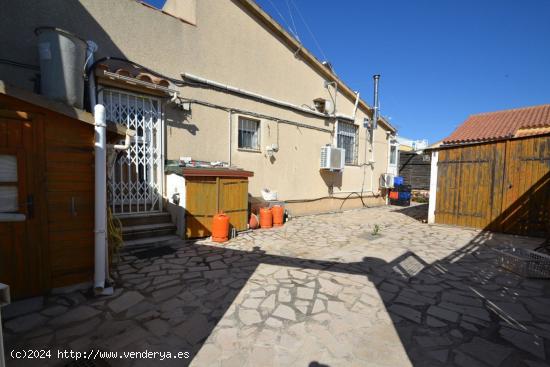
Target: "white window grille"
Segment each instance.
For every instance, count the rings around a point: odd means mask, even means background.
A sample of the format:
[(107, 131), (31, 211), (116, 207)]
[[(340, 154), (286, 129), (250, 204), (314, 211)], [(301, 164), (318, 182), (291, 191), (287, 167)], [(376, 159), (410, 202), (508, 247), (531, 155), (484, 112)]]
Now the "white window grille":
[(243, 149), (256, 150), (260, 150), (260, 121), (243, 117), (240, 116), (238, 126), (238, 148)]
[(4, 213), (11, 212), (16, 212), (19, 210), (18, 199), (18, 182), (17, 159), (16, 155), (0, 155), (0, 183), (2, 183), (0, 186), (0, 212)]
[(116, 159), (111, 169), (109, 177), (109, 199), (114, 213), (127, 213), (161, 211), (162, 209), (164, 135), (160, 100), (151, 96), (132, 93), (119, 90), (103, 89), (100, 95), (100, 101), (105, 105), (107, 121), (135, 131), (136, 135), (128, 149)]
[(357, 159), (358, 130), (358, 126), (352, 123), (337, 121), (337, 147), (345, 149), (345, 163), (351, 165), (357, 164)]

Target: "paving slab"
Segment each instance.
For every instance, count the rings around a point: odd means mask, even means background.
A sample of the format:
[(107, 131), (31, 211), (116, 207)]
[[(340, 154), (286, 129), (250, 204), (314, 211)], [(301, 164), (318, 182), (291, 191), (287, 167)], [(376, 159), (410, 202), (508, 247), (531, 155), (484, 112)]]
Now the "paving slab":
[[(317, 364), (335, 366), (430, 366), (434, 365), (481, 366), (548, 365), (545, 354), (550, 335), (550, 291), (546, 281), (525, 279), (498, 267), (491, 247), (510, 245), (534, 248), (541, 240), (440, 225), (423, 224), (415, 218), (419, 208), (379, 207), (344, 212), (295, 218), (280, 228), (244, 233), (221, 245), (207, 240), (173, 241), (168, 245), (172, 254), (148, 256), (133, 250), (124, 251), (114, 269), (115, 291), (114, 296), (94, 298), (87, 289), (77, 288), (45, 296), (41, 302), (34, 300), (17, 312), (4, 317), (6, 348), (35, 347), (88, 349), (94, 347), (134, 351), (155, 350), (190, 353), (189, 360), (177, 361), (177, 366), (285, 366)], [(124, 365), (155, 366), (161, 363), (157, 360), (126, 361)], [(369, 235), (377, 224), (381, 233), (375, 237)]]

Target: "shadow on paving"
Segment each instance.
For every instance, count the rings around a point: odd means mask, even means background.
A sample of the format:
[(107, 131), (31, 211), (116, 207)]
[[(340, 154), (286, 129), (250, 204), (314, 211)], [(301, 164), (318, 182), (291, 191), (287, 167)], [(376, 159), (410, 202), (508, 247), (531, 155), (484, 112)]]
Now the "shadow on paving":
[[(363, 262), (343, 263), (269, 255), (257, 248), (252, 253), (209, 246), (192, 244), (176, 251), (177, 255), (189, 260), (178, 270), (183, 272), (184, 283), (152, 292), (150, 298), (159, 302), (178, 294), (168, 308), (173, 308), (166, 316), (179, 324), (172, 332), (188, 342), (184, 349), (195, 355), (259, 264), (266, 264), (351, 274), (365, 275), (375, 284), (410, 360), (414, 366), (446, 366), (454, 364), (461, 366), (487, 365), (492, 366), (531, 366), (528, 361), (544, 363), (548, 349), (544, 339), (550, 339), (550, 314), (549, 301), (543, 292), (544, 281), (525, 280), (495, 266), (495, 252), (490, 248), (498, 243), (491, 233), (483, 232), (463, 248), (432, 264), (427, 263), (410, 251), (388, 263), (376, 258), (364, 258)], [(314, 365), (323, 365), (321, 360)], [(140, 263), (134, 260), (134, 266)]]
[(544, 366), (547, 355), (550, 351), (550, 303), (544, 289), (547, 281), (524, 279), (496, 266), (496, 254), (492, 248), (499, 245), (498, 239), (488, 232), (483, 232), (467, 245), (446, 257), (431, 264), (425, 262), (413, 253), (409, 252), (388, 263), (376, 258), (364, 259), (374, 269), (368, 276), (376, 285), (413, 366)]
[(405, 207), (401, 209), (395, 210), (397, 212), (408, 216), (414, 219), (422, 222), (423, 221), (427, 221), (428, 217), (428, 214), (429, 204), (425, 203), (419, 204), (414, 202), (411, 206)]
[[(51, 307), (64, 307), (58, 316), (38, 323), (24, 334), (13, 333), (13, 326), (17, 319), (6, 322), (8, 350), (15, 347), (30, 347), (41, 342), (41, 347), (68, 348), (85, 351), (94, 348), (106, 351), (189, 351), (192, 359), (165, 361), (162, 365), (186, 365), (196, 356), (206, 340), (260, 264), (363, 275), (375, 284), (410, 360), (414, 366), (538, 366), (535, 361), (544, 365), (550, 337), (550, 302), (543, 292), (545, 283), (541, 281), (526, 280), (500, 269), (494, 264), (495, 254), (490, 248), (497, 240), (489, 233), (482, 233), (466, 246), (431, 265), (410, 251), (388, 263), (378, 258), (364, 258), (362, 262), (343, 263), (270, 255), (257, 248), (249, 252), (192, 243), (146, 250), (127, 251), (117, 266), (117, 293), (112, 297), (74, 301), (81, 304), (70, 306), (67, 296), (55, 296)], [(40, 329), (49, 331), (54, 337), (41, 336)], [(323, 361), (313, 362), (316, 356), (312, 356), (312, 366), (324, 366)], [(150, 366), (160, 362), (149, 360)]]

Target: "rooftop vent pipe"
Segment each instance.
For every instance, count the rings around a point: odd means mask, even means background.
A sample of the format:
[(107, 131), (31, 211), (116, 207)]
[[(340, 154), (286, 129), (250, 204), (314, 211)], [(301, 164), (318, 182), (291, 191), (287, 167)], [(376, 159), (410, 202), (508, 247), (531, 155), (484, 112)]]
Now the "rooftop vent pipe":
[(374, 83), (374, 94), (373, 111), (372, 131), (373, 130), (377, 129), (377, 125), (379, 117), (379, 91), (378, 91), (380, 75), (376, 74), (377, 75), (373, 75)]

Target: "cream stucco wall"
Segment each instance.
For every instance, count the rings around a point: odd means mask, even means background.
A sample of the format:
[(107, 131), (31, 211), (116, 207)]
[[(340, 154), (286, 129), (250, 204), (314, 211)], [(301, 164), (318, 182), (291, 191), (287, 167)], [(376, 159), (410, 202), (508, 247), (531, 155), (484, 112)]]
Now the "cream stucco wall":
[[(320, 97), (330, 99), (323, 76), (308, 65), (291, 49), (236, 2), (228, 0), (201, 0), (196, 2), (196, 25), (191, 25), (130, 0), (109, 1), (105, 0), (23, 0), (16, 2), (1, 2), (0, 58), (38, 65), (34, 28), (45, 24), (66, 29), (99, 44), (99, 50), (96, 57), (111, 56), (125, 57), (171, 77), (178, 78), (185, 72), (302, 106), (313, 104), (312, 99)], [(380, 174), (386, 171), (388, 158), (388, 141), (385, 128), (381, 123), (374, 136), (374, 167), (363, 165), (371, 159), (368, 132), (361, 124), (367, 113), (359, 109), (354, 122), (359, 126), (358, 166), (347, 166), (342, 174), (320, 173), (319, 168), (320, 147), (334, 142), (335, 119), (315, 116), (206, 88), (181, 87), (181, 96), (221, 106), (253, 112), (271, 117), (261, 119), (261, 153), (239, 151), (236, 146), (238, 113), (231, 114), (232, 164), (253, 171), (255, 175), (250, 182), (250, 194), (257, 196), (263, 186), (278, 191), (282, 200), (310, 199), (328, 196), (332, 190), (335, 195), (344, 196), (349, 192), (363, 190), (377, 193)], [(229, 161), (229, 112), (193, 103), (191, 116), (186, 116), (168, 105), (165, 110), (166, 124), (166, 159), (177, 159), (181, 156), (190, 156), (195, 159), (211, 161)], [(0, 78), (7, 82), (31, 89), (36, 72), (0, 64)], [(337, 113), (352, 115), (355, 101), (338, 93), (336, 100)], [(279, 123), (272, 119), (288, 120), (329, 130), (321, 131)], [(265, 154), (265, 146), (278, 141), (279, 149), (272, 160)]]

